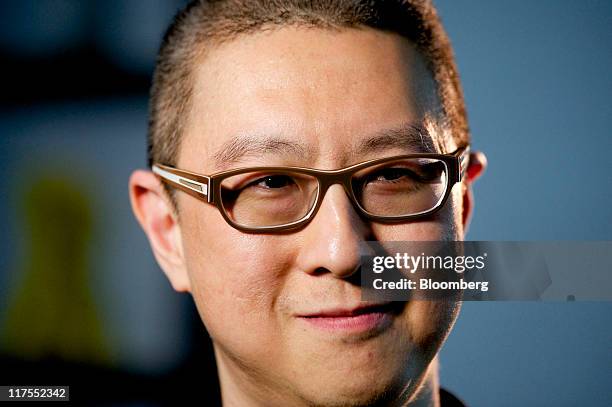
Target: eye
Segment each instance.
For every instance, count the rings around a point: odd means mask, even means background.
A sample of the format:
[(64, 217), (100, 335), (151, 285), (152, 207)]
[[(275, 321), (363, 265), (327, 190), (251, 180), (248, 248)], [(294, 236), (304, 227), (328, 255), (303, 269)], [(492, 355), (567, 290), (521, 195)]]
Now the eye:
[(406, 179), (407, 178), (411, 180), (417, 178), (416, 174), (412, 171), (405, 168), (385, 168), (377, 171), (369, 176), (366, 182), (375, 182), (396, 183)]
[(295, 181), (289, 176), (280, 174), (278, 175), (268, 175), (260, 178), (248, 184), (247, 187), (257, 187), (267, 189), (278, 189), (290, 186), (295, 184)]
[(438, 181), (445, 171), (445, 165), (441, 162), (436, 162), (432, 163), (426, 164), (420, 166), (418, 172), (415, 172), (415, 176), (422, 182), (433, 182)]

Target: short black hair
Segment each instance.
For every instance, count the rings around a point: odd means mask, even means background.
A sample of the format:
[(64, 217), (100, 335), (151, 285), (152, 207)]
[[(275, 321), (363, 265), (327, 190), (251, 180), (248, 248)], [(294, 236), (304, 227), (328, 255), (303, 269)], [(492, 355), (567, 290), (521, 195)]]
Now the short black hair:
[(190, 104), (193, 84), (192, 73), (194, 64), (209, 48), (239, 36), (263, 30), (293, 25), (334, 29), (368, 27), (396, 33), (412, 41), (425, 58), (436, 82), (444, 120), (458, 146), (469, 144), (469, 132), (462, 90), (451, 46), (434, 6), (430, 0), (197, 0), (190, 3), (178, 14), (164, 36), (158, 57), (151, 92), (148, 138), (148, 164), (160, 163), (172, 166), (176, 165), (185, 115)]

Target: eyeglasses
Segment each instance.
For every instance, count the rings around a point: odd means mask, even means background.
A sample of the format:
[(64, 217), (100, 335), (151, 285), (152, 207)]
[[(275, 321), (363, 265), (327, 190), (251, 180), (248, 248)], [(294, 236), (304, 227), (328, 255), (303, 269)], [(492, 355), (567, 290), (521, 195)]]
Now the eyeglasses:
[(159, 164), (153, 165), (152, 170), (168, 184), (217, 207), (226, 221), (234, 228), (247, 232), (269, 232), (287, 230), (302, 227), (313, 219), (322, 202), (328, 188), (335, 184), (341, 184), (358, 212), (367, 219), (378, 222), (401, 222), (431, 215), (441, 208), (447, 199), (454, 184), (461, 181), (467, 168), (470, 147), (463, 147), (450, 154), (439, 154), (431, 153), (402, 155), (371, 160), (335, 170), (321, 170), (297, 167), (268, 167), (264, 166), (229, 170), (210, 175), (203, 175)]

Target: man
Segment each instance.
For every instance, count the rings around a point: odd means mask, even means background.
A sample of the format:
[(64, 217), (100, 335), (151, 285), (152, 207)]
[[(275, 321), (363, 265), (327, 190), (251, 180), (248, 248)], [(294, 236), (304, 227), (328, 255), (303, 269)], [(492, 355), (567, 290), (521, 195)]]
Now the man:
[(432, 5), (425, 1), (362, 1), (234, 0), (191, 3), (176, 19), (164, 39), (152, 87), (149, 151), (153, 171), (134, 171), (129, 183), (133, 209), (149, 240), (156, 258), (175, 290), (190, 292), (212, 339), (224, 406), (289, 406), (440, 405), (436, 356), (460, 309), (457, 301), (362, 302), (358, 278), (361, 244), (366, 241), (463, 240), (472, 207), (471, 184), (485, 167), (483, 154), (468, 153), (469, 137), (462, 95), (449, 44)]

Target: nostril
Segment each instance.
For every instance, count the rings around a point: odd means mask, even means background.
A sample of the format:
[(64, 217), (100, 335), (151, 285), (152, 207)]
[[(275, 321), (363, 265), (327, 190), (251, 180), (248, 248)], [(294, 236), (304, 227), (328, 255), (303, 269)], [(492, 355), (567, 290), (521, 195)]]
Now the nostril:
[(323, 275), (331, 272), (331, 271), (323, 267), (317, 267), (312, 273), (313, 276)]
[(313, 276), (321, 276), (331, 274), (338, 278), (345, 280), (353, 285), (359, 286), (361, 283), (361, 264), (359, 263), (354, 269), (350, 270), (345, 270), (341, 272), (335, 272), (325, 267), (318, 267), (310, 274)]

